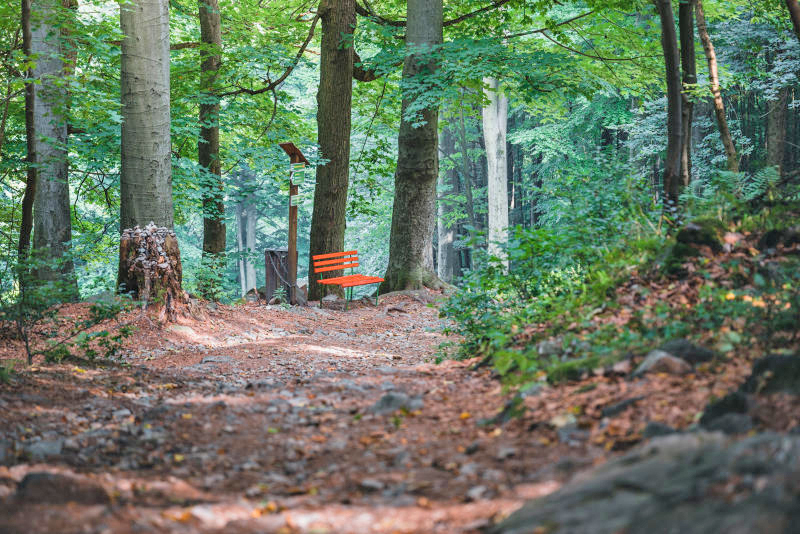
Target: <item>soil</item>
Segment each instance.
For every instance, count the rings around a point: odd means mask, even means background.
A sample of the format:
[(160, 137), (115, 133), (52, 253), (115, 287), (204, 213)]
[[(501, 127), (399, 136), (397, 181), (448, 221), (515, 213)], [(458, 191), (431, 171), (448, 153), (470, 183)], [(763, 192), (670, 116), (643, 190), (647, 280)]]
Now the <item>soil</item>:
[[(694, 423), (709, 399), (736, 389), (750, 371), (750, 361), (736, 360), (699, 370), (689, 378), (662, 374), (631, 380), (627, 371), (604, 373), (552, 388), (543, 383), (522, 400), (523, 415), (507, 420), (501, 416), (511, 396), (488, 367), (473, 369), (478, 360), (437, 362), (445, 338), (432, 293), (385, 295), (377, 307), (364, 301), (348, 310), (273, 306), (251, 303), (234, 306), (195, 304), (194, 317), (163, 324), (143, 316), (130, 315), (138, 327), (118, 362), (67, 363), (19, 368), (8, 384), (0, 385), (3, 420), (0, 436), (0, 533), (91, 533), (175, 532), (180, 533), (468, 533), (500, 520), (528, 499), (551, 493), (577, 473), (601, 462), (641, 441), (646, 423), (654, 421), (682, 429)], [(798, 401), (778, 395), (761, 426), (784, 430), (797, 424)], [(53, 473), (46, 483), (70, 498), (37, 498), (24, 489), (34, 473)], [(0, 360), (23, 359), (19, 342), (5, 341)], [(107, 501), (82, 487), (101, 488)]]

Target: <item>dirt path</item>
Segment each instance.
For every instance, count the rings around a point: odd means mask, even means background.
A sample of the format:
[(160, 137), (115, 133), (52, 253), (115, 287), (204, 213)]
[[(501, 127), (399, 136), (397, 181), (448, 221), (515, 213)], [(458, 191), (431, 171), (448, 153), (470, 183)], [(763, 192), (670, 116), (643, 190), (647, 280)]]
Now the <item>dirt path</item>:
[[(339, 533), (470, 532), (518, 506), (524, 498), (554, 491), (566, 475), (599, 457), (584, 445), (546, 446), (520, 419), (502, 427), (477, 423), (496, 414), (507, 398), (489, 371), (471, 372), (465, 362), (434, 363), (436, 347), (443, 341), (436, 309), (406, 295), (384, 298), (379, 308), (364, 305), (346, 312), (311, 308), (284, 309), (253, 305), (209, 310), (207, 318), (171, 326), (165, 331), (144, 324), (125, 358), (130, 367), (84, 369), (70, 365), (36, 368), (20, 374), (12, 385), (0, 387), (0, 405), (5, 415), (0, 472), (0, 532), (335, 532)], [(27, 474), (47, 472), (61, 474), (47, 477)], [(37, 489), (37, 480), (53, 492)]]

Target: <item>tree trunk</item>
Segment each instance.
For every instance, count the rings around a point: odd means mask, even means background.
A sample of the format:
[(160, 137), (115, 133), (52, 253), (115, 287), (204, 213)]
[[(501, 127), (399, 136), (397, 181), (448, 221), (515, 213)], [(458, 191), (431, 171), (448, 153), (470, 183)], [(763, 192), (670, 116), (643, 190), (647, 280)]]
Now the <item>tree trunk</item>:
[[(436, 184), (438, 176), (438, 107), (432, 106), (422, 112), (423, 125), (415, 128), (405, 115), (410, 102), (408, 94), (403, 96), (401, 122), (398, 139), (398, 160), (395, 178), (395, 191), (390, 242), (389, 263), (381, 291), (418, 289), (424, 286), (439, 287), (441, 282), (432, 270), (432, 242), (436, 216)], [(414, 49), (418, 47), (427, 47), (442, 43), (443, 19), (443, 9), (442, 0), (408, 0), (407, 5), (406, 44), (408, 50), (403, 69), (403, 78), (407, 80), (416, 76), (434, 72), (438, 67), (433, 61), (419, 65), (419, 59)]]
[(691, 151), (692, 143), (693, 101), (688, 92), (695, 88), (697, 82), (694, 31), (694, 0), (681, 0), (679, 6), (680, 45), (683, 89), (682, 98), (682, 126), (683, 136), (681, 166), (682, 186), (688, 186), (691, 181), (692, 170)]
[[(27, 151), (26, 156), (26, 185), (21, 208), (20, 236), (18, 246), (18, 260), (21, 264), (27, 260), (30, 247), (30, 241), (33, 224), (33, 209), (36, 190), (36, 163), (34, 113), (35, 99), (35, 91), (32, 68), (28, 67), (26, 74), (25, 93), (25, 114)], [(23, 50), (26, 58), (30, 58), (32, 37), (31, 24), (31, 0), (21, 0), (21, 22), (23, 37)]]
[(678, 199), (680, 192), (680, 177), (683, 135), (682, 128), (682, 94), (680, 64), (680, 56), (677, 41), (677, 36), (671, 0), (654, 0), (659, 13), (662, 33), (661, 42), (665, 63), (665, 74), (667, 89), (667, 133), (668, 141), (663, 176), (664, 200), (666, 205), (677, 207)]
[[(319, 8), (322, 24), (320, 67), (320, 83), (317, 96), (318, 107), (317, 118), (320, 153), (329, 162), (317, 167), (316, 180), (310, 234), (310, 257), (319, 254), (345, 251), (344, 244), (349, 170), (353, 63), (354, 59), (352, 45), (342, 43), (342, 34), (353, 34), (355, 22), (355, 0), (323, 0)], [(318, 300), (329, 293), (341, 293), (341, 287), (318, 284), (318, 278), (312, 274), (309, 278), (309, 300)], [(342, 271), (326, 272), (325, 278), (343, 275)]]
[(767, 126), (766, 130), (767, 166), (777, 168), (779, 174), (783, 175), (783, 162), (785, 149), (786, 124), (788, 88), (781, 88), (778, 92), (777, 98), (767, 101)]
[(171, 229), (173, 225), (170, 140), (169, 17), (167, 0), (135, 0), (120, 6), (121, 30), (125, 37), (122, 42), (121, 71), (121, 97), (123, 118), (121, 138), (121, 228), (126, 229), (151, 223)]
[(237, 236), (237, 242), (239, 257), (240, 286), (243, 298), (251, 289), (257, 288), (256, 272), (253, 262), (253, 253), (256, 252), (256, 234), (257, 214), (255, 206), (247, 198), (240, 201), (236, 210)]
[(478, 225), (474, 209), (474, 204), (470, 166), (470, 162), (468, 156), (468, 145), (466, 135), (466, 130), (463, 106), (459, 108), (459, 123), (461, 162), (462, 167), (461, 172), (466, 203), (466, 209), (469, 219), (469, 223), (472, 227), (474, 232), (478, 229)]
[(206, 269), (210, 270), (208, 278), (198, 287), (205, 298), (213, 298), (219, 291), (218, 282), (225, 264), (224, 256), (226, 245), (226, 227), (224, 219), (224, 186), (221, 179), (219, 127), (220, 104), (216, 92), (216, 82), (221, 63), (221, 27), (219, 7), (217, 0), (198, 0), (202, 48), (200, 54), (201, 62), (200, 89), (204, 100), (199, 107), (200, 135), (198, 146), (198, 164), (209, 172), (203, 181), (202, 193), (203, 213), (203, 263)]
[[(451, 283), (458, 274), (458, 259), (454, 244), (456, 237), (456, 226), (449, 215), (453, 210), (451, 202), (443, 200), (443, 196), (458, 193), (458, 181), (456, 168), (452, 168), (439, 175), (438, 195), (439, 199), (438, 204), (437, 228), (438, 230), (437, 271), (439, 278), (446, 282)], [(443, 156), (452, 156), (455, 151), (455, 141), (452, 130), (449, 124), (441, 130), (439, 149)]]
[(727, 161), (727, 170), (731, 172), (739, 172), (739, 163), (737, 154), (727, 122), (724, 104), (721, 95), (715, 50), (709, 34), (705, 20), (702, 0), (696, 0), (695, 13), (698, 32), (701, 40), (708, 65), (710, 83), (714, 106), (714, 110), (722, 142), (725, 150)]
[[(121, 236), (119, 286), (143, 300), (162, 302), (170, 317), (174, 315), (175, 306), (185, 300), (181, 290), (181, 268), (177, 242), (171, 233), (173, 222), (170, 137), (170, 102), (169, 17), (167, 0), (135, 0), (120, 7), (120, 24), (123, 35), (121, 62), (121, 98), (123, 119), (121, 137)], [(149, 233), (155, 244), (138, 248), (134, 257), (130, 242), (136, 242), (136, 226)], [(152, 273), (153, 281), (150, 285), (140, 282), (136, 274), (140, 270), (145, 273)]]
[(185, 296), (181, 287), (182, 279), (182, 268), (177, 239), (174, 232), (164, 227), (157, 227), (152, 223), (143, 228), (138, 226), (123, 230), (121, 237), (119, 271), (119, 281), (125, 292), (129, 292), (141, 300), (159, 306), (161, 310), (161, 317), (174, 320), (181, 304), (185, 303)]
[(32, 3), (31, 52), (37, 58), (32, 76), (40, 82), (34, 85), (34, 151), (37, 163), (36, 174), (36, 193), (34, 202), (33, 245), (41, 262), (36, 269), (36, 277), (40, 280), (55, 282), (60, 281), (62, 294), (69, 298), (78, 298), (78, 289), (72, 260), (69, 256), (71, 236), (71, 221), (66, 144), (67, 140), (67, 93), (64, 82), (65, 66), (62, 56), (62, 37), (57, 25), (62, 4), (60, 0), (36, 0)]
[(483, 134), (487, 160), (488, 231), (488, 252), (502, 259), (506, 269), (508, 269), (508, 260), (505, 248), (508, 242), (508, 183), (506, 145), (508, 114), (508, 98), (500, 92), (499, 81), (494, 78), (485, 78), (484, 83), (488, 85), (485, 95), (489, 100), (489, 104), (482, 109)]
[(796, 0), (785, 0), (786, 5), (789, 11), (793, 27), (794, 33), (800, 41), (800, 3)]

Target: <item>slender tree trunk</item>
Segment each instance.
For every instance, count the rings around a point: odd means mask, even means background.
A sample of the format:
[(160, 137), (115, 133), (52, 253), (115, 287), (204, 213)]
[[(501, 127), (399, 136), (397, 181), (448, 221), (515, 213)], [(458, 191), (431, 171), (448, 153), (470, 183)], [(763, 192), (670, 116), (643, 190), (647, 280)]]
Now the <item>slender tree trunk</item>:
[(508, 261), (505, 249), (508, 241), (508, 176), (506, 148), (508, 113), (508, 98), (500, 92), (499, 81), (494, 78), (488, 78), (483, 81), (488, 87), (485, 93), (490, 102), (482, 111), (483, 135), (486, 148), (487, 168), (488, 228), (488, 252), (502, 259), (507, 271)]
[[(173, 213), (171, 173), (169, 18), (168, 0), (135, 0), (120, 5), (120, 26), (124, 36), (121, 49), (121, 97), (123, 122), (121, 132), (121, 239), (118, 287), (148, 301), (161, 304), (170, 318), (174, 318), (177, 304), (185, 303), (185, 295), (181, 288), (182, 274), (178, 244), (173, 231)], [(146, 239), (148, 246), (137, 249), (133, 248), (140, 239)], [(134, 256), (138, 249), (147, 257)]]
[(707, 29), (702, 0), (696, 0), (695, 13), (698, 32), (701, 40), (708, 65), (709, 73), (709, 78), (713, 100), (714, 110), (721, 139), (725, 150), (727, 161), (727, 170), (733, 172), (739, 172), (739, 163), (737, 153), (727, 122), (725, 109), (720, 89), (717, 63), (715, 50)]
[(671, 0), (654, 0), (659, 13), (662, 33), (661, 42), (665, 63), (665, 73), (667, 89), (667, 135), (668, 139), (663, 178), (664, 196), (665, 203), (677, 207), (680, 190), (680, 176), (682, 153), (683, 134), (682, 129), (682, 94), (680, 64), (680, 56), (677, 41), (677, 36)]
[(796, 36), (800, 41), (800, 3), (796, 0), (785, 0), (786, 5), (789, 11), (791, 20), (793, 25), (793, 29)]
[(474, 209), (474, 204), (470, 166), (470, 161), (468, 157), (468, 145), (466, 135), (466, 130), (463, 106), (459, 108), (459, 125), (461, 160), (462, 167), (461, 172), (466, 202), (466, 209), (469, 220), (469, 224), (473, 227), (473, 231), (477, 230), (477, 221)]
[[(25, 114), (27, 151), (26, 156), (26, 185), (21, 208), (20, 234), (18, 248), (18, 258), (20, 262), (26, 261), (29, 253), (31, 233), (33, 226), (33, 209), (36, 190), (37, 177), (36, 166), (34, 111), (35, 101), (35, 91), (32, 68), (28, 67), (26, 74), (25, 93)], [(23, 37), (23, 50), (26, 57), (31, 58), (32, 33), (31, 28), (31, 0), (21, 0), (21, 22)]]
[(683, 89), (682, 98), (682, 127), (683, 135), (681, 169), (682, 183), (684, 187), (690, 184), (692, 172), (691, 150), (692, 144), (692, 130), (694, 103), (689, 93), (697, 84), (694, 30), (694, 0), (681, 0), (679, 6), (680, 45)]
[[(343, 43), (342, 36), (352, 34), (356, 25), (354, 0), (322, 0), (319, 9), (322, 25), (322, 38), (320, 62), (320, 83), (317, 95), (318, 109), (317, 117), (318, 131), (318, 140), (322, 157), (329, 161), (317, 167), (310, 235), (310, 256), (327, 253), (344, 251), (347, 197), (349, 177), (352, 87), (354, 55), (352, 46)], [(318, 300), (327, 294), (333, 292), (341, 294), (341, 287), (318, 284), (318, 276), (309, 275), (309, 300)], [(331, 271), (326, 277), (341, 276), (342, 271)]]
[(200, 53), (201, 62), (200, 89), (204, 96), (204, 100), (199, 107), (200, 135), (198, 145), (198, 164), (208, 171), (202, 190), (203, 216), (203, 262), (206, 268), (210, 270), (210, 277), (201, 285), (200, 290), (204, 297), (211, 298), (218, 293), (218, 279), (225, 264), (226, 235), (224, 193), (224, 186), (221, 179), (219, 124), (220, 105), (216, 92), (216, 82), (221, 63), (221, 26), (218, 0), (198, 0), (201, 41), (204, 46)]
[(766, 137), (767, 159), (767, 166), (772, 167), (776, 167), (781, 175), (783, 174), (783, 162), (785, 150), (786, 124), (788, 88), (781, 88), (778, 92), (777, 98), (767, 101), (767, 118)]
[[(438, 107), (430, 107), (422, 111), (423, 125), (416, 128), (407, 118), (406, 114), (410, 101), (408, 95), (404, 95), (402, 106), (402, 116), (398, 139), (398, 162), (395, 177), (395, 191), (390, 242), (389, 263), (381, 291), (393, 290), (416, 289), (424, 286), (439, 287), (441, 282), (432, 270), (432, 245), (436, 214), (436, 184), (438, 176)], [(407, 80), (416, 76), (434, 72), (438, 66), (432, 61), (421, 65), (414, 48), (436, 45), (442, 43), (443, 19), (443, 9), (442, 0), (408, 0), (407, 5), (406, 45), (410, 51), (404, 62), (403, 78)]]
[(244, 297), (247, 291), (247, 282), (245, 265), (246, 259), (245, 255), (244, 238), (245, 228), (244, 230), (245, 218), (243, 215), (242, 205), (240, 202), (236, 207), (237, 248), (239, 255), (238, 260), (240, 288), (241, 296)]
[[(452, 282), (457, 275), (458, 269), (458, 259), (454, 244), (456, 237), (456, 230), (450, 215), (453, 210), (451, 202), (442, 200), (444, 196), (457, 193), (458, 189), (458, 181), (456, 168), (452, 168), (444, 172), (440, 172), (438, 190), (438, 213), (437, 222), (438, 236), (437, 265), (439, 278), (448, 283)], [(452, 156), (455, 152), (455, 140), (449, 123), (440, 133), (439, 150), (443, 156)]]
[(122, 42), (121, 71), (122, 130), (121, 141), (121, 228), (125, 229), (154, 222), (158, 226), (172, 229), (173, 221), (170, 138), (169, 17), (167, 0), (135, 0), (121, 5), (120, 14), (121, 29), (125, 37)]

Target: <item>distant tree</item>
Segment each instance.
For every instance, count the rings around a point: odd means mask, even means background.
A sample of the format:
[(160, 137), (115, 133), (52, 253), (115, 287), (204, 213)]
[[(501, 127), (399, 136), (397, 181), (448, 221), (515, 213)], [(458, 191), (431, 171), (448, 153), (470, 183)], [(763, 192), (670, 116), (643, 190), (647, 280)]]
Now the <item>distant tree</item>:
[(682, 184), (686, 186), (691, 182), (692, 164), (691, 160), (693, 112), (694, 103), (690, 93), (697, 83), (694, 30), (694, 0), (680, 0), (679, 11), (680, 47), (683, 90), (682, 97), (682, 127), (683, 135), (681, 165)]
[(680, 184), (683, 137), (682, 126), (683, 122), (682, 113), (682, 89), (680, 65), (680, 55), (678, 47), (677, 36), (671, 0), (654, 0), (659, 15), (661, 26), (661, 42), (665, 65), (665, 74), (667, 89), (667, 146), (663, 178), (664, 201), (676, 207), (680, 191)]
[(695, 13), (698, 32), (703, 46), (708, 65), (710, 87), (712, 95), (716, 120), (727, 158), (727, 170), (734, 172), (739, 172), (739, 162), (737, 153), (727, 121), (724, 103), (721, 95), (716, 54), (714, 46), (707, 29), (702, 0), (696, 0)]
[(221, 21), (218, 0), (198, 0), (198, 10), (202, 46), (200, 53), (201, 62), (200, 85), (202, 100), (199, 106), (200, 135), (198, 142), (198, 164), (208, 172), (205, 179), (202, 190), (203, 216), (203, 260), (205, 267), (211, 271), (207, 279), (200, 285), (200, 291), (207, 297), (213, 297), (217, 291), (218, 282), (217, 278), (224, 267), (224, 254), (226, 246), (226, 237), (224, 187), (221, 178), (219, 115), (220, 105), (216, 87), (219, 70), (221, 66)]
[(489, 253), (503, 258), (507, 270), (508, 262), (503, 246), (508, 242), (509, 215), (508, 210), (508, 160), (506, 152), (508, 117), (508, 97), (501, 91), (499, 81), (495, 78), (488, 78), (483, 81), (487, 86), (485, 94), (489, 101), (482, 111), (484, 141), (486, 149), (487, 166), (488, 226), (488, 249)]

